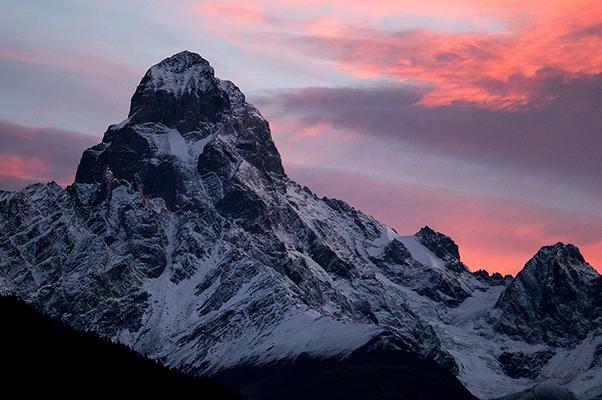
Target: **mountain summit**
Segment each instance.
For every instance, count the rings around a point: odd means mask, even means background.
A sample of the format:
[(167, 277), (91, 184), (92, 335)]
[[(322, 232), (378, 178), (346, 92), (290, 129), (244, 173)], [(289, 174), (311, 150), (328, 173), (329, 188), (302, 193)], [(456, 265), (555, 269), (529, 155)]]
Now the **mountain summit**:
[[(240, 185), (254, 192), (275, 190), (274, 180), (281, 182), (284, 172), (279, 154), (271, 138), (268, 124), (254, 107), (245, 101), (245, 97), (233, 83), (215, 78), (213, 68), (199, 55), (185, 51), (164, 60), (147, 71), (132, 98), (129, 117), (120, 124), (110, 126), (104, 136), (102, 143), (88, 150), (83, 154), (76, 176), (75, 183), (101, 183), (108, 194), (114, 182), (126, 181), (148, 198), (162, 198), (170, 209), (177, 208), (198, 197), (199, 186), (188, 183), (201, 180), (205, 194), (227, 201), (241, 193), (234, 186)], [(227, 181), (230, 187), (223, 188)]]
[(596, 317), (600, 315), (600, 309), (594, 305), (594, 284), (599, 275), (584, 259), (578, 248), (569, 244), (558, 243), (554, 245), (542, 247), (503, 293), (495, 306), (502, 310), (502, 315), (497, 325), (498, 330), (511, 335), (521, 337), (530, 342), (537, 342), (541, 341), (553, 344), (569, 343), (586, 337), (591, 330), (597, 326)]
[[(19, 192), (0, 192), (0, 292), (13, 294), (75, 328), (93, 331), (185, 372), (216, 378), (251, 398), (267, 398), (269, 393), (300, 393), (311, 398), (332, 398), (344, 386), (349, 399), (458, 398), (494, 398), (530, 388), (538, 380), (555, 380), (584, 396), (598, 393), (602, 363), (579, 354), (602, 344), (596, 321), (574, 341), (539, 342), (507, 328), (503, 321), (521, 321), (526, 312), (516, 305), (512, 292), (523, 293), (529, 304), (543, 301), (518, 288), (530, 287), (544, 299), (567, 299), (561, 281), (576, 287), (583, 282), (566, 268), (578, 260), (573, 256), (540, 281), (517, 277), (509, 286), (472, 272), (460, 261), (458, 248), (452, 239), (429, 228), (405, 237), (341, 200), (322, 198), (286, 177), (267, 122), (233, 83), (216, 78), (208, 62), (195, 53), (181, 52), (148, 69), (136, 90), (127, 120), (108, 128), (101, 143), (83, 152), (74, 184), (65, 189), (53, 183), (32, 185)], [(555, 258), (542, 257), (525, 271), (550, 265)], [(525, 379), (523, 371), (536, 363), (538, 368)], [(572, 359), (570, 370), (554, 366)], [(541, 330), (551, 314), (542, 313)], [(549, 275), (558, 282), (546, 289)]]
[(134, 124), (149, 122), (161, 123), (170, 128), (175, 128), (183, 132), (187, 132), (197, 129), (209, 123), (216, 123), (227, 114), (232, 114), (233, 108), (241, 106), (244, 101), (244, 96), (231, 84), (215, 78), (213, 69), (207, 61), (197, 54), (183, 51), (150, 68), (146, 73), (137, 88), (132, 98), (128, 121)]

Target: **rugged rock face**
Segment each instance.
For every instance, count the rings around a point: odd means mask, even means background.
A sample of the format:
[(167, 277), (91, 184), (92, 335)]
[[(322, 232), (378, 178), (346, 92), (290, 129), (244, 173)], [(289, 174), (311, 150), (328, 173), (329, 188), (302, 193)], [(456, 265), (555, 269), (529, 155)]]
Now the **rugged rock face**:
[(460, 261), (459, 249), (457, 245), (450, 237), (435, 231), (427, 225), (419, 230), (416, 234), (422, 244), (434, 253), (439, 258), (445, 261), (456, 262)]
[[(602, 380), (602, 365), (593, 359), (594, 350), (602, 345), (599, 322), (585, 320), (586, 313), (600, 305), (600, 277), (570, 248), (540, 252), (506, 289), (509, 279), (472, 272), (461, 262), (454, 240), (425, 226), (414, 236), (403, 236), (342, 201), (319, 197), (286, 177), (267, 123), (233, 83), (216, 78), (209, 63), (196, 54), (184, 51), (157, 64), (146, 73), (134, 94), (128, 119), (107, 129), (101, 144), (84, 151), (74, 184), (65, 189), (53, 183), (33, 185), (19, 192), (0, 192), (0, 293), (12, 293), (66, 323), (121, 342), (168, 365), (193, 374), (239, 377), (236, 372), (256, 368), (298, 370), (300, 359), (313, 367), (327, 361), (331, 371), (343, 372), (352, 367), (359, 348), (370, 361), (389, 359), (365, 353), (365, 349), (386, 349), (390, 357), (419, 358), (454, 389), (454, 374), (478, 397), (491, 398), (527, 389), (536, 381), (556, 380), (581, 394), (598, 393), (597, 379)], [(530, 317), (535, 319), (536, 334), (523, 328)], [(529, 356), (544, 351), (554, 355), (549, 359)], [(574, 317), (562, 315), (568, 305), (576, 310)], [(536, 364), (538, 373), (522, 373)], [(452, 394), (461, 399), (466, 393), (460, 390)], [(400, 388), (412, 383), (399, 381)]]
[[(448, 236), (434, 230), (427, 225), (419, 230), (415, 235), (419, 242), (434, 254), (438, 259), (443, 261), (443, 266), (446, 271), (442, 274), (432, 274), (425, 272), (430, 275), (427, 286), (417, 288), (418, 292), (435, 300), (444, 302), (449, 306), (456, 306), (470, 296), (474, 287), (463, 285), (463, 281), (462, 277), (469, 274), (468, 268), (464, 265), (460, 259), (459, 249), (456, 243)], [(492, 282), (484, 282), (489, 284)]]
[(149, 69), (138, 86), (131, 100), (131, 105), (128, 117), (133, 124), (141, 124), (149, 122), (162, 124), (167, 127), (177, 129), (182, 132), (195, 131), (200, 126), (218, 122), (233, 109), (229, 97), (220, 87), (220, 82), (214, 76), (214, 71), (208, 62), (198, 55), (190, 52), (185, 51), (176, 56), (167, 59)]
[(450, 237), (435, 231), (428, 226), (425, 226), (416, 233), (416, 236), (424, 246), (428, 248), (432, 252), (440, 259), (445, 261), (445, 266), (449, 269), (458, 273), (468, 272), (468, 268), (461, 262), (460, 258), (459, 249), (456, 243)]
[(531, 343), (543, 342), (552, 345), (558, 345), (574, 343), (584, 339), (591, 330), (598, 325), (597, 319), (600, 315), (600, 309), (594, 305), (595, 297), (593, 288), (600, 275), (588, 264), (575, 246), (558, 243), (552, 246), (543, 247), (527, 264), (502, 294), (495, 306), (503, 311), (495, 327), (500, 331), (521, 338)]

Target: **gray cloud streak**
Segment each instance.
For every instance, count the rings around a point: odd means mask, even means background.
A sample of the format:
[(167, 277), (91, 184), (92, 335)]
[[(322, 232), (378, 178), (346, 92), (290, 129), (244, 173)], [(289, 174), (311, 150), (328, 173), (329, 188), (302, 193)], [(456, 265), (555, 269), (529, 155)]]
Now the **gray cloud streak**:
[(489, 81), (481, 83), (494, 91), (510, 90), (510, 86), (527, 86), (534, 95), (530, 103), (511, 109), (488, 109), (472, 103), (459, 102), (443, 106), (426, 106), (419, 104), (425, 90), (406, 86), (350, 88), (307, 88), (282, 92), (274, 95), (257, 98), (257, 103), (266, 109), (266, 114), (278, 117), (294, 116), (310, 123), (326, 122), (337, 128), (359, 135), (387, 137), (452, 159), (466, 160), (504, 170), (509, 174), (529, 174), (575, 184), (602, 200), (602, 93), (602, 74), (570, 77), (559, 70), (541, 70), (535, 77), (514, 76), (507, 82)]

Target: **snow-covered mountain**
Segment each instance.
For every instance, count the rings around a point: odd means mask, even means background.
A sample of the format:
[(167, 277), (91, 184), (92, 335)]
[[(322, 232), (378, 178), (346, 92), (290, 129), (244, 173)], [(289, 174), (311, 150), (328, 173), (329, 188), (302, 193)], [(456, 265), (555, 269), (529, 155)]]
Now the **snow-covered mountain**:
[[(148, 69), (134, 94), (128, 119), (107, 129), (102, 142), (83, 153), (74, 184), (64, 189), (54, 183), (32, 185), (19, 192), (0, 192), (0, 292), (12, 293), (76, 328), (91, 330), (186, 372), (231, 378), (231, 372), (296, 364), (300, 360), (343, 362), (368, 354), (396, 353), (417, 356), (435, 378), (451, 372), (478, 398), (494, 398), (526, 390), (541, 382), (567, 389), (584, 399), (602, 395), (601, 277), (585, 262), (574, 245), (545, 246), (514, 280), (482, 271), (472, 273), (462, 262), (454, 240), (425, 226), (415, 235), (403, 236), (340, 200), (321, 198), (287, 178), (266, 121), (233, 83), (215, 78), (211, 65), (196, 53), (181, 52)], [(451, 382), (450, 398), (469, 398)]]

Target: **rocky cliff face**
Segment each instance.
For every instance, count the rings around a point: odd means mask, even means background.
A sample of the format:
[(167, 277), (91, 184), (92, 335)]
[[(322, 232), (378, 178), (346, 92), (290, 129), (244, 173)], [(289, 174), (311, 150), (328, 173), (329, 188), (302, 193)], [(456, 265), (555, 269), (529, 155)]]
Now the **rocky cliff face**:
[[(94, 331), (188, 373), (241, 377), (231, 371), (290, 366), (301, 358), (313, 366), (320, 361), (353, 360), (365, 357), (383, 368), (382, 359), (366, 353), (366, 349), (379, 349), (379, 354), (412, 354), (427, 362), (437, 376), (453, 373), (478, 397), (497, 397), (527, 388), (538, 380), (564, 379), (562, 384), (583, 393), (597, 389), (592, 377), (602, 377), (602, 366), (585, 357), (568, 372), (557, 365), (602, 343), (596, 323), (584, 321), (590, 300), (572, 298), (591, 276), (593, 288), (601, 282), (595, 272), (572, 272), (579, 259), (574, 253), (556, 268), (551, 256), (540, 257), (536, 264), (557, 271), (531, 279), (519, 275), (504, 292), (508, 280), (469, 271), (460, 259), (457, 245), (448, 237), (426, 227), (413, 236), (403, 236), (340, 200), (321, 198), (286, 177), (267, 123), (233, 83), (216, 78), (208, 62), (196, 54), (184, 51), (157, 64), (146, 73), (134, 94), (128, 119), (108, 128), (101, 143), (83, 153), (74, 184), (65, 189), (53, 183), (32, 185), (20, 192), (0, 192), (0, 291), (12, 293), (74, 327)], [(552, 317), (554, 333), (563, 338), (560, 326), (577, 321), (575, 341), (551, 341), (542, 333), (534, 335), (513, 325), (534, 317), (541, 333)], [(560, 319), (560, 312), (545, 305), (568, 300), (580, 311), (578, 319)], [(518, 296), (528, 296), (532, 289), (536, 294), (527, 310)], [(536, 359), (537, 373), (519, 377)], [(551, 357), (531, 356), (538, 351), (550, 351)]]

